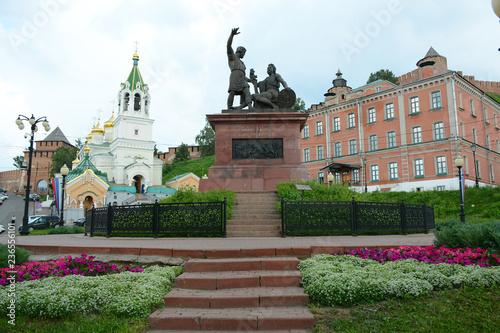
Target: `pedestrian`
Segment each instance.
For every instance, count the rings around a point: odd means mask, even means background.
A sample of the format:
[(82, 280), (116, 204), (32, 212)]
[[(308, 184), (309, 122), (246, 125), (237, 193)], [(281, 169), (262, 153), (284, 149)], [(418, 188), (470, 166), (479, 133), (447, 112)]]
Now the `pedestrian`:
[(11, 222), (13, 224), (15, 224), (16, 220), (16, 216), (14, 215), (12, 215)]

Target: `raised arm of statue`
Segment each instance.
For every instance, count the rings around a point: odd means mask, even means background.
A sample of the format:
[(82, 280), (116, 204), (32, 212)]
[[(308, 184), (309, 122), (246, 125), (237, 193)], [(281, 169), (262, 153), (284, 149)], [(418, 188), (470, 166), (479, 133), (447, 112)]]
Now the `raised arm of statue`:
[(234, 53), (234, 49), (233, 51), (232, 45), (233, 37), (238, 34), (239, 34), (238, 29), (240, 28), (233, 28), (227, 42), (227, 54), (229, 55), (233, 55)]

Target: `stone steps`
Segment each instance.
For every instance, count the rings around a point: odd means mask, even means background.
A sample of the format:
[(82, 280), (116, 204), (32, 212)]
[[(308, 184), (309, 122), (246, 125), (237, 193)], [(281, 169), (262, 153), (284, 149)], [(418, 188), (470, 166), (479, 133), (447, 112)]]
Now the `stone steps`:
[(309, 332), (314, 323), (314, 317), (305, 305), (308, 301), (308, 296), (299, 285), (301, 275), (297, 268), (299, 261), (296, 257), (282, 257), (256, 258), (192, 259), (184, 264), (184, 273), (176, 278), (175, 287), (164, 299), (165, 307), (154, 312), (148, 319), (154, 332), (184, 332), (188, 331), (207, 332), (229, 331), (289, 332)]

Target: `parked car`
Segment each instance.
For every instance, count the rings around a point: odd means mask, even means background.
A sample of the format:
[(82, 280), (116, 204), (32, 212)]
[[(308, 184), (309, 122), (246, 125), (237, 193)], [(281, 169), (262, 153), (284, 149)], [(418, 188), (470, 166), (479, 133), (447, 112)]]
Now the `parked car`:
[[(36, 193), (30, 193), (29, 198), (29, 200), (34, 201), (40, 201), (40, 196)], [(24, 200), (26, 200), (26, 196), (25, 195)]]
[(1, 193), (0, 196), (0, 200), (4, 201), (8, 199), (9, 197), (7, 193)]
[(86, 221), (85, 216), (84, 218), (80, 218), (74, 221), (74, 225), (81, 226), (85, 226), (85, 219)]
[[(38, 230), (38, 229), (55, 228), (62, 226), (63, 226), (63, 222), (61, 222), (58, 216), (52, 216), (44, 215), (33, 219), (32, 220), (31, 222), (28, 222), (28, 227), (29, 231)], [(20, 225), (18, 229), (20, 232), (22, 229), (22, 225)]]
[(4, 232), (5, 232), (6, 229), (5, 228), (3, 225), (0, 225), (0, 234)]

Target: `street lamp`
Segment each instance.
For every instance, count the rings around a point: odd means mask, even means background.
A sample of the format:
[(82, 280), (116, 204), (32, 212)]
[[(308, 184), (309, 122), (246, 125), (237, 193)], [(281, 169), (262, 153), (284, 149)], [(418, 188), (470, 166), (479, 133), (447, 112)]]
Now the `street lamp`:
[(464, 163), (464, 161), (462, 157), (458, 156), (455, 160), (455, 164), (458, 169), (459, 174), (460, 200), (461, 201), (460, 208), (460, 220), (461, 222), (465, 222), (464, 203), (464, 199), (463, 194), (464, 190), (462, 184), (462, 176), (461, 169)]
[(475, 156), (476, 146), (473, 142), (473, 144), (471, 144), (471, 148), (473, 153), (474, 166), (475, 176), (475, 186), (478, 187), (479, 187), (478, 179), (477, 168), (476, 158)]
[(65, 179), (69, 172), (69, 169), (65, 163), (61, 169), (60, 170), (61, 175), (62, 173), (63, 180), (62, 184), (61, 203), (61, 216), (60, 221), (61, 219), (61, 225), (64, 225), (64, 195)]
[(31, 130), (30, 137), (29, 157), (28, 166), (27, 184), (25, 194), (25, 204), (24, 215), (22, 224), (22, 228), (19, 234), (25, 235), (29, 234), (28, 224), (29, 204), (30, 199), (29, 197), (30, 193), (30, 189), (32, 161), (34, 134), (38, 129), (36, 125), (41, 122), (46, 131), (50, 131), (50, 127), (47, 118), (44, 116), (37, 119), (33, 115), (29, 118), (23, 115), (19, 115), (15, 122), (19, 129), (22, 130), (24, 129), (23, 121), (28, 121)]
[(328, 177), (327, 175), (329, 186), (331, 186), (334, 180), (334, 176), (331, 171), (330, 173), (329, 171)]
[(367, 193), (367, 183), (366, 170), (367, 172), (366, 167), (367, 161), (366, 156), (364, 159), (363, 157), (364, 169), (364, 177), (365, 189), (365, 193)]

